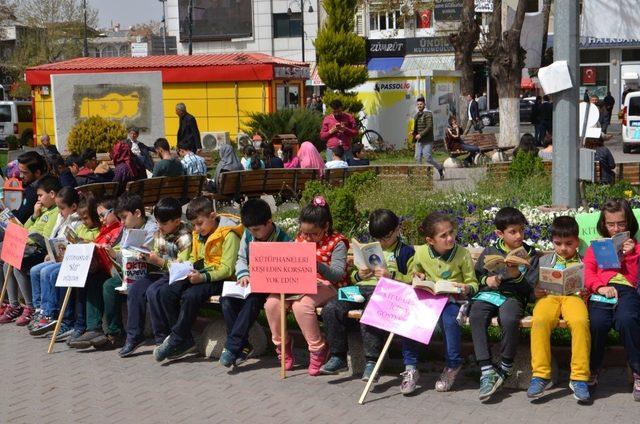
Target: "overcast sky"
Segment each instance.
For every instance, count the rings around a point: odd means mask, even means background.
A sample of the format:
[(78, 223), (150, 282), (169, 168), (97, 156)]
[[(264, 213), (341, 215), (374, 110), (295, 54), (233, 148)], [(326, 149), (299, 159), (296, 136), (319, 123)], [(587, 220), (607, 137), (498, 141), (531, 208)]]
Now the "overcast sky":
[(105, 28), (110, 26), (112, 21), (120, 23), (122, 28), (125, 29), (133, 25), (150, 21), (161, 21), (162, 17), (162, 3), (158, 0), (88, 0), (88, 4), (99, 11), (99, 23), (100, 27)]

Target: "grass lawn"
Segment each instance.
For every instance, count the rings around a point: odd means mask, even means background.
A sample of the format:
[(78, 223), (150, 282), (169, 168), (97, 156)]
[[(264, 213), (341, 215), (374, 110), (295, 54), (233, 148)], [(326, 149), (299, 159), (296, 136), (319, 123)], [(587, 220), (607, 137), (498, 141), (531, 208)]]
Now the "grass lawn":
[[(403, 150), (398, 150), (390, 152), (379, 153), (373, 152), (367, 152), (367, 156), (373, 165), (383, 165), (406, 164), (411, 164), (415, 163), (414, 154), (412, 150), (405, 149)], [(437, 150), (432, 153), (435, 160), (441, 163), (448, 157), (447, 153), (443, 151)]]

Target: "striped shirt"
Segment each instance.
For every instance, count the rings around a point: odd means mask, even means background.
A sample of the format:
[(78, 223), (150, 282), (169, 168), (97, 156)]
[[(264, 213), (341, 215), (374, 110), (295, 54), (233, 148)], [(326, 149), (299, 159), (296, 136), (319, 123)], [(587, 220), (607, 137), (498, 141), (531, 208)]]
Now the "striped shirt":
[(191, 152), (190, 152), (181, 159), (181, 162), (185, 172), (185, 175), (190, 175), (207, 174), (207, 167), (204, 158), (198, 156)]

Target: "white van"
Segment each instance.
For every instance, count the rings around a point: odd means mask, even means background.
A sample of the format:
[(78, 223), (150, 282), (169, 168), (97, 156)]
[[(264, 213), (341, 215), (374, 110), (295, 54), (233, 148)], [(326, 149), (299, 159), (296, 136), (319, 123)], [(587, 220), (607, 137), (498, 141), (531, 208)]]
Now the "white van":
[(628, 93), (623, 104), (622, 115), (622, 129), (623, 149), (624, 153), (630, 153), (633, 148), (640, 147), (640, 91)]
[(0, 101), (0, 141), (5, 141), (8, 136), (13, 135), (19, 139), (21, 145), (27, 145), (31, 146), (33, 143), (33, 114), (32, 103), (29, 101)]

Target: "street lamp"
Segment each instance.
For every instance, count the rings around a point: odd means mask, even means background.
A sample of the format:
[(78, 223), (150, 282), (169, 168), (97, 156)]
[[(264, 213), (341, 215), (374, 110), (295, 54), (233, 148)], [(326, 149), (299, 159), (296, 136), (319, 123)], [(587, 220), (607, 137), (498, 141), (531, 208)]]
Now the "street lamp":
[(163, 11), (162, 23), (163, 25), (163, 31), (162, 35), (163, 39), (163, 49), (164, 55), (167, 55), (166, 36), (166, 15), (165, 2), (168, 0), (158, 0), (162, 3)]
[(83, 36), (83, 56), (87, 58), (89, 54), (88, 49), (87, 28), (87, 9), (86, 0), (83, 0), (83, 17), (84, 21)]
[(313, 13), (314, 11), (313, 6), (312, 8), (311, 0), (294, 0), (289, 3), (287, 13), (290, 17), (292, 14), (291, 4), (295, 4), (299, 5), (300, 9), (301, 17), (301, 40), (302, 58), (302, 62), (305, 62), (305, 42), (304, 19), (304, 5), (307, 1), (309, 5), (308, 13)]

